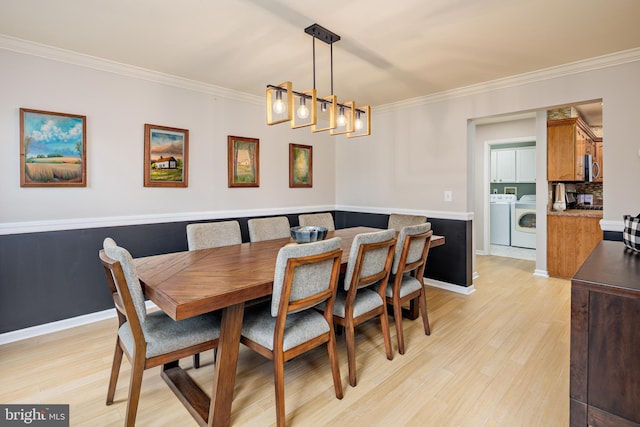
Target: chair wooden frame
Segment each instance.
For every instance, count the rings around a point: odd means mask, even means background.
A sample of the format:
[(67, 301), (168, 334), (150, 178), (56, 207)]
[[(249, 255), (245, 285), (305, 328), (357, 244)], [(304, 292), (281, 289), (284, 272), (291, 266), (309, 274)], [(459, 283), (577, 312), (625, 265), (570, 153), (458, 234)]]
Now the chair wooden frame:
[[(240, 342), (268, 359), (272, 360), (274, 364), (274, 376), (276, 399), (276, 411), (277, 425), (281, 427), (285, 426), (284, 387), (284, 363), (322, 344), (327, 343), (329, 359), (333, 378), (335, 394), (338, 399), (343, 399), (343, 391), (339, 369), (339, 364), (332, 318), (332, 314), (341, 263), (342, 249), (337, 249), (319, 254), (288, 259), (286, 265), (282, 291), (275, 325), (273, 351), (249, 339), (243, 335)], [(329, 331), (304, 343), (283, 352), (283, 346), (286, 318), (289, 313), (310, 309), (326, 300), (326, 309), (323, 315), (329, 326)], [(291, 289), (296, 268), (309, 264), (319, 263), (326, 261), (332, 261), (332, 269), (330, 285), (326, 290), (296, 301), (290, 301)]]
[(191, 356), (210, 349), (217, 348), (218, 339), (213, 340), (149, 358), (146, 357), (146, 343), (142, 327), (138, 318), (130, 291), (126, 283), (126, 279), (120, 262), (110, 258), (105, 254), (104, 250), (100, 250), (99, 257), (104, 269), (108, 285), (111, 291), (119, 322), (118, 328), (128, 321), (134, 341), (134, 354), (129, 353), (121, 339), (117, 335), (106, 401), (107, 406), (113, 403), (123, 352), (131, 363), (131, 372), (127, 404), (125, 426), (134, 426), (137, 412), (143, 375), (144, 370), (172, 362), (176, 363), (181, 358)]
[[(423, 277), (433, 231), (429, 230), (422, 233), (411, 235), (406, 235), (402, 249), (397, 271), (392, 284), (392, 297), (386, 297), (387, 303), (393, 305), (393, 313), (398, 343), (398, 352), (403, 355), (405, 351), (402, 323), (402, 305), (413, 300), (417, 301), (419, 305), (419, 310), (422, 318), (424, 330), (426, 335), (430, 335), (430, 328), (427, 311), (426, 298)], [(409, 272), (421, 285), (419, 290), (401, 296), (401, 288), (403, 277), (406, 272)], [(412, 242), (421, 239), (425, 239), (425, 243), (420, 258), (412, 263), (407, 263), (407, 258)]]
[[(355, 347), (355, 327), (376, 317), (380, 318), (387, 359), (393, 360), (393, 351), (390, 336), (386, 298), (386, 290), (393, 261), (396, 237), (382, 242), (360, 244), (356, 258), (352, 277), (346, 297), (345, 306), (345, 318), (334, 314), (332, 322), (344, 327), (347, 346), (349, 377), (349, 382), (351, 386), (355, 387), (357, 383), (356, 372)], [(383, 301), (383, 305), (354, 318), (354, 307), (358, 289), (373, 285), (379, 281), (377, 292)], [(364, 277), (360, 277), (366, 253), (385, 248), (389, 249), (387, 256), (384, 269), (374, 274)]]

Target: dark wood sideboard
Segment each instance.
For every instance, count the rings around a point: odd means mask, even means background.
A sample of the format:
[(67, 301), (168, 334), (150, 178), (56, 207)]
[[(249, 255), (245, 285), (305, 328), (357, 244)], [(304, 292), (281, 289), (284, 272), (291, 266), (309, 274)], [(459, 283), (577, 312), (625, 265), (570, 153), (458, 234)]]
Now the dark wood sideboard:
[(624, 248), (623, 242), (602, 241), (596, 247), (572, 279), (571, 300), (570, 401), (570, 426), (640, 426), (640, 256)]

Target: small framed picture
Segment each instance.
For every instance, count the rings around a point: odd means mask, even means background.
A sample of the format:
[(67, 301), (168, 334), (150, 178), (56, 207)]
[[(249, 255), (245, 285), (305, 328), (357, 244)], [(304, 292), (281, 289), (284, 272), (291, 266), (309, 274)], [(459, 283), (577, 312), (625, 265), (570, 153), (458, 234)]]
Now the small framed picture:
[(144, 153), (144, 187), (188, 187), (188, 153), (189, 131), (185, 129), (145, 124)]
[(510, 194), (518, 196), (517, 195), (517, 187), (506, 187), (505, 185), (504, 190), (504, 194)]
[(259, 187), (259, 174), (260, 168), (259, 145), (259, 139), (234, 136), (228, 136), (228, 188), (239, 187)]
[(289, 188), (297, 188), (312, 187), (312, 180), (313, 176), (312, 169), (312, 146), (293, 144), (289, 144)]
[(86, 116), (35, 110), (20, 108), (20, 187), (86, 187)]

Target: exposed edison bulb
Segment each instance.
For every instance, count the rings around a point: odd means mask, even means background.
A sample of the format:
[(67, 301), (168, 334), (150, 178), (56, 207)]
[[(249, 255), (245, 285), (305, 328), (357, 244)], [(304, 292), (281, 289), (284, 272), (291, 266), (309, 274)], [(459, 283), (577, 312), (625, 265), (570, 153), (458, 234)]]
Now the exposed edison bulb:
[(309, 110), (306, 106), (305, 98), (301, 96), (300, 100), (300, 104), (297, 110), (297, 114), (298, 118), (303, 119), (305, 119), (309, 117)]
[(357, 115), (357, 117), (354, 124), (356, 130), (361, 130), (363, 126), (363, 125), (360, 112), (358, 112)]
[(282, 93), (279, 89), (276, 93), (276, 99), (273, 104), (273, 111), (278, 114), (282, 113), (286, 110), (286, 106), (282, 99)]
[(338, 119), (337, 117), (337, 125), (341, 127), (345, 126), (347, 121), (345, 114), (344, 107), (340, 107)]

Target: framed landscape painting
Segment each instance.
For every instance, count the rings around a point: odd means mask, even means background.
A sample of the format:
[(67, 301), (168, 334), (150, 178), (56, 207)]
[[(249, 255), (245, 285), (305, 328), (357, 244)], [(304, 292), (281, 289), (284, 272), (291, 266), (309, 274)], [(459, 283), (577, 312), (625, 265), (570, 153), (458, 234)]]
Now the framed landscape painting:
[(145, 124), (144, 177), (144, 187), (188, 187), (188, 154), (189, 130), (183, 129)]
[(293, 144), (289, 144), (289, 188), (312, 187), (312, 146)]
[(228, 136), (228, 187), (259, 187), (259, 139), (234, 136)]
[(86, 116), (35, 110), (20, 108), (20, 167), (21, 171), (20, 182), (21, 187), (86, 187)]

